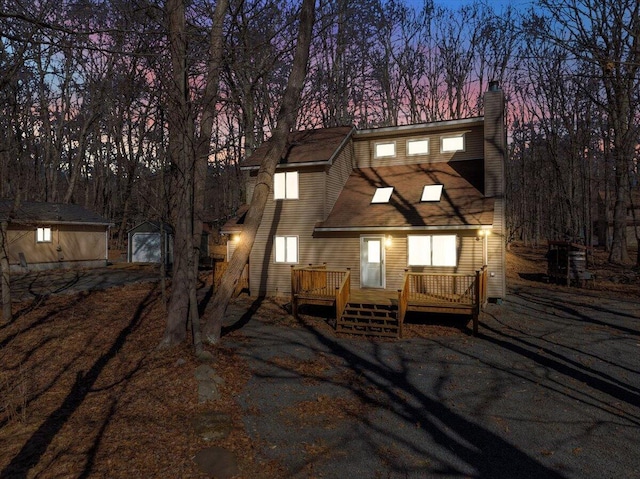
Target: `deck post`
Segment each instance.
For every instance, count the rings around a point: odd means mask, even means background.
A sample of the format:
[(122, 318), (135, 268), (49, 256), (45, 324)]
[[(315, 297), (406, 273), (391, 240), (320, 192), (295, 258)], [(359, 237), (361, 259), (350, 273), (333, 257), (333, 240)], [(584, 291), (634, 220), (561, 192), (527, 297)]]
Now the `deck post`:
[(478, 330), (478, 323), (480, 308), (481, 300), (481, 272), (476, 270), (476, 277), (475, 281), (474, 294), (473, 319), (473, 336), (477, 336)]
[(295, 276), (295, 268), (293, 264), (291, 267), (291, 300), (292, 314), (295, 319), (298, 319), (298, 312), (296, 295), (297, 293), (297, 282)]

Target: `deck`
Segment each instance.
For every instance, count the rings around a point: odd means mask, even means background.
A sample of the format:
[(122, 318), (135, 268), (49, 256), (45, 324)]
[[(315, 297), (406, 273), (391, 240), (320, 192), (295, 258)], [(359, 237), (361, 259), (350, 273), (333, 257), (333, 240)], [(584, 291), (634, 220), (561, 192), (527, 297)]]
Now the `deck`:
[(295, 317), (298, 313), (298, 307), (303, 304), (310, 304), (336, 306), (336, 329), (346, 333), (395, 337), (402, 337), (402, 328), (406, 313), (410, 311), (468, 315), (473, 319), (473, 334), (477, 334), (479, 313), (486, 303), (486, 265), (474, 274), (447, 274), (413, 273), (406, 270), (402, 290), (368, 289), (350, 289), (350, 270), (328, 270), (324, 265), (314, 266), (307, 267), (292, 267), (292, 309)]

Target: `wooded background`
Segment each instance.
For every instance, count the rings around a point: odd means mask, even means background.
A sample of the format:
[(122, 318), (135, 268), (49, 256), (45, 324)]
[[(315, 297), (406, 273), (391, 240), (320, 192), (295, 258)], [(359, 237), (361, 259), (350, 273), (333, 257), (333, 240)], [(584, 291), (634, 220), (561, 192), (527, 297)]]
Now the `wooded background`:
[[(544, 0), (518, 7), (492, 7), (490, 2), (476, 2), (450, 10), (444, 2), (425, 1), (419, 7), (399, 0), (318, 0), (308, 73), (297, 119), (297, 128), (314, 128), (350, 124), (364, 128), (479, 116), (483, 113), (482, 96), (490, 81), (498, 81), (506, 94), (509, 148), (506, 170), (509, 238), (533, 242), (565, 238), (592, 244), (598, 202), (605, 206), (619, 231), (626, 222), (630, 192), (639, 183), (640, 19), (638, 0)], [(162, 0), (39, 0), (34, 3), (6, 0), (0, 2), (0, 198), (79, 203), (113, 221), (113, 245), (122, 249), (126, 231), (142, 219), (170, 219), (177, 188), (170, 155), (168, 119), (176, 105), (176, 63), (170, 52), (170, 13)], [(204, 220), (220, 223), (233, 214), (245, 200), (238, 163), (271, 135), (293, 60), (300, 1), (231, 0), (225, 10), (221, 64), (206, 178)], [(190, 122), (200, 125), (211, 101), (207, 96), (215, 0), (184, 1), (185, 39), (183, 104), (192, 106)], [(627, 243), (615, 230), (607, 241), (613, 262), (629, 261)]]

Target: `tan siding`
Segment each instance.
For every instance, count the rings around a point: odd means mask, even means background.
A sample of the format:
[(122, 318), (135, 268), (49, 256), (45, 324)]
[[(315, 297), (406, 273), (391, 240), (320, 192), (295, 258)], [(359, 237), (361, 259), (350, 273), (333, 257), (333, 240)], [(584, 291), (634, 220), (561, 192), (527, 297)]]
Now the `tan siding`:
[(327, 172), (327, 184), (325, 204), (325, 219), (331, 211), (354, 166), (354, 155), (353, 144), (350, 142), (340, 153), (329, 168)]
[(324, 220), (324, 197), (326, 184), (325, 180), (326, 176), (323, 169), (310, 170), (299, 169), (299, 200), (282, 200), (274, 201), (272, 192), (267, 203), (261, 225), (258, 230), (250, 258), (250, 288), (257, 293), (273, 295), (290, 294), (290, 264), (274, 264), (273, 249), (273, 238), (277, 235), (291, 235), (298, 236), (298, 242), (299, 264), (307, 264), (317, 261), (313, 255), (311, 246), (313, 231), (316, 223)]
[(87, 226), (51, 225), (52, 241), (48, 243), (36, 243), (36, 227), (20, 229), (13, 227), (8, 231), (9, 245), (9, 256), (10, 264), (16, 265), (20, 263), (19, 253), (23, 253), (28, 265), (43, 263), (106, 260), (107, 256), (106, 234), (104, 226)]
[[(357, 133), (354, 141), (355, 161), (358, 168), (412, 164), (443, 162), (483, 158), (483, 139), (482, 126), (477, 124), (456, 129), (439, 130), (413, 134), (405, 131), (400, 137), (397, 132), (378, 136), (366, 136), (358, 138)], [(465, 133), (465, 152), (440, 153), (440, 137), (452, 135), (459, 133)], [(422, 139), (429, 138), (429, 155), (417, 155), (407, 156), (406, 151), (406, 141), (412, 139)], [(375, 144), (383, 141), (396, 141), (396, 156), (392, 158), (374, 158)]]

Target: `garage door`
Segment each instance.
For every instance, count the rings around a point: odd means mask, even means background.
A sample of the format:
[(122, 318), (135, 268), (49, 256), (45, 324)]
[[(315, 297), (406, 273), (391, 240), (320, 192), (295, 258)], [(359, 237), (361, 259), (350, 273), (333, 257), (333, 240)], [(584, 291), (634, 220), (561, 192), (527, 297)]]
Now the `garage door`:
[(161, 259), (161, 248), (160, 233), (134, 233), (132, 236), (132, 262), (160, 263)]

